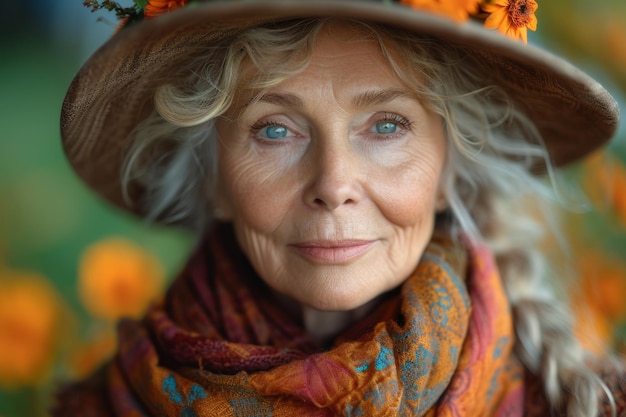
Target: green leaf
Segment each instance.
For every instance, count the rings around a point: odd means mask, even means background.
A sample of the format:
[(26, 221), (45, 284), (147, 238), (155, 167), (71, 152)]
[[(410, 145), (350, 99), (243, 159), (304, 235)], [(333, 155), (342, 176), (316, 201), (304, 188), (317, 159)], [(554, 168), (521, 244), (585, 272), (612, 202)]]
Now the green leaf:
[(149, 0), (134, 0), (135, 5), (139, 8), (144, 9), (149, 2)]

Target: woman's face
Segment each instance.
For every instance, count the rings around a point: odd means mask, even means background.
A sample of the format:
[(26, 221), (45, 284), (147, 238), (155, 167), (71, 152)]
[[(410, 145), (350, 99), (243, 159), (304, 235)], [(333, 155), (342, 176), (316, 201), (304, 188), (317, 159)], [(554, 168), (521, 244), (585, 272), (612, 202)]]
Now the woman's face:
[(346, 310), (358, 307), (402, 283), (414, 270), (433, 231), (435, 211), (443, 202), (439, 184), (444, 163), (446, 143), (440, 118), (426, 110), (419, 100), (396, 76), (374, 41), (354, 41), (355, 27), (333, 24), (324, 27), (318, 37), (310, 63), (303, 72), (267, 90), (258, 101), (242, 99), (218, 122), (220, 193), (218, 208), (233, 222), (238, 242), (259, 275), (273, 289), (307, 306), (322, 310)]

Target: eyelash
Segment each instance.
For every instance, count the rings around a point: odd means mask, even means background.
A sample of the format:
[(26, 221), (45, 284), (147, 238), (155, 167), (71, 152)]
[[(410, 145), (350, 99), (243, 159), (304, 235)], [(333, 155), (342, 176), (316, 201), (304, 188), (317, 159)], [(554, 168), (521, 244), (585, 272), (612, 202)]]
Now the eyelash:
[(284, 128), (288, 127), (284, 124), (279, 122), (275, 122), (270, 120), (262, 120), (254, 123), (250, 128), (253, 132), (257, 132), (265, 127), (272, 126), (279, 126)]
[(398, 114), (392, 113), (384, 113), (384, 114), (383, 118), (379, 121), (392, 122), (399, 124), (402, 128), (403, 128), (410, 131), (413, 124), (413, 122)]

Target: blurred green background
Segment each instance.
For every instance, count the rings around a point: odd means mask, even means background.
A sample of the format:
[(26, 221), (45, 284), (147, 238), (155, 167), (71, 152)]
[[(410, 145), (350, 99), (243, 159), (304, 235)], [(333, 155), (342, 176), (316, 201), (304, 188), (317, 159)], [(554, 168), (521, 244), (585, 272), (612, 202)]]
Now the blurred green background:
[[(61, 324), (50, 337), (65, 337), (64, 341), (36, 340), (47, 345), (50, 356), (56, 353), (52, 366), (42, 357), (39, 364), (24, 364), (22, 371), (7, 369), (9, 358), (2, 354), (7, 352), (0, 346), (0, 417), (18, 417), (44, 415), (48, 405), (49, 381), (53, 378), (74, 373), (64, 369), (71, 360), (69, 343), (84, 344), (109, 334), (110, 322), (101, 317), (94, 318), (80, 300), (77, 284), (79, 264), (87, 247), (117, 237), (122, 237), (144, 251), (136, 256), (152, 256), (160, 261), (166, 277), (171, 277), (184, 259), (191, 243), (189, 237), (182, 232), (147, 226), (140, 221), (104, 204), (75, 177), (62, 152), (59, 131), (59, 113), (66, 89), (75, 73), (90, 54), (112, 34), (117, 24), (114, 17), (105, 13), (92, 13), (78, 0), (22, 0), (3, 5), (0, 22), (0, 116), (2, 131), (0, 138), (0, 303), (10, 304), (17, 319), (25, 319), (31, 306), (24, 302), (16, 306), (17, 290), (2, 285), (3, 280), (26, 280), (33, 274), (54, 287), (43, 297), (58, 298), (47, 311), (51, 315), (59, 311)], [(6, 338), (21, 338), (35, 344), (34, 335), (23, 334), (14, 329), (18, 324), (0, 318), (0, 345)], [(33, 317), (34, 325), (41, 318)]]
[[(192, 244), (189, 236), (182, 232), (147, 225), (104, 204), (73, 175), (60, 147), (59, 114), (66, 88), (83, 61), (114, 32), (117, 23), (111, 14), (92, 14), (79, 0), (23, 0), (4, 4), (0, 19), (0, 119), (3, 133), (0, 137), (0, 417), (45, 416), (55, 378), (79, 376), (91, 370), (114, 349), (113, 324), (117, 315), (141, 313), (125, 310), (124, 302), (140, 300), (161, 291), (183, 261)], [(601, 336), (618, 348), (622, 349), (626, 298), (626, 232), (626, 177), (621, 163), (626, 160), (626, 137), (623, 124), (608, 154), (571, 169), (572, 178), (591, 182), (590, 189), (595, 210), (564, 219), (573, 243), (586, 251), (593, 247), (593, 254), (584, 258), (590, 282), (584, 295), (597, 319), (591, 327), (601, 328)], [(626, 85), (626, 3), (622, 0), (539, 0), (539, 32), (529, 34), (530, 43), (540, 43), (572, 60), (607, 86), (622, 104)], [(122, 278), (136, 287), (106, 287), (118, 277)], [(101, 300), (89, 300), (95, 294), (102, 294)], [(125, 300), (115, 299), (115, 295), (124, 294)]]

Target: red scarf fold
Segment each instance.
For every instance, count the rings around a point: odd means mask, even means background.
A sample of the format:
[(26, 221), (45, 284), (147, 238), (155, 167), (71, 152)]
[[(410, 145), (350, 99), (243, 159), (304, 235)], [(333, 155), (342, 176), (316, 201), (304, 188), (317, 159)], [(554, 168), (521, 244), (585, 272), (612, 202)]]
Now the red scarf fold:
[(128, 321), (120, 325), (120, 353), (108, 368), (108, 388), (116, 416), (182, 416), (186, 417), (245, 416), (521, 416), (523, 404), (522, 369), (511, 353), (514, 340), (510, 310), (492, 256), (484, 246), (472, 245), (469, 251), (461, 244), (445, 238), (433, 238), (415, 271), (399, 289), (390, 294), (377, 310), (338, 337), (330, 348), (322, 349), (308, 336), (300, 323), (282, 310), (239, 251), (229, 228), (221, 226), (197, 251), (168, 293), (163, 303), (153, 308), (142, 322)]

